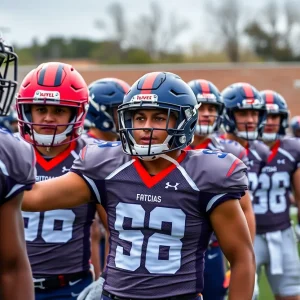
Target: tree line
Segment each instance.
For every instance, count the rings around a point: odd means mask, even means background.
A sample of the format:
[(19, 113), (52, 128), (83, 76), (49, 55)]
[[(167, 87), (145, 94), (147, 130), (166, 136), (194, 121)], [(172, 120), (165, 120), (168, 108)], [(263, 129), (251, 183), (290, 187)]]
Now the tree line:
[(122, 3), (116, 2), (109, 5), (107, 11), (110, 21), (109, 23), (99, 20), (95, 20), (94, 25), (101, 33), (105, 33), (106, 37), (100, 40), (95, 40), (80, 38), (49, 37), (45, 44), (40, 44), (36, 38), (29, 47), (21, 47), (17, 48), (21, 63), (26, 64), (38, 63), (45, 60), (62, 59), (88, 59), (97, 63), (108, 64), (131, 63), (153, 63), (202, 62), (227, 61), (231, 62), (248, 61), (300, 61), (299, 41), (300, 37), (300, 11), (295, 0), (286, 0), (279, 3), (273, 0), (269, 0), (259, 7), (246, 8), (242, 1), (236, 0), (230, 0), (216, 1), (206, 0), (203, 11), (198, 14), (207, 18), (207, 28), (201, 28), (215, 40), (210, 49), (203, 49), (202, 45), (206, 42), (199, 38), (189, 46), (178, 43), (179, 38), (183, 35), (187, 35), (190, 28), (189, 20), (178, 16), (174, 11), (164, 12), (157, 2), (152, 2), (148, 11), (135, 19), (129, 18)]

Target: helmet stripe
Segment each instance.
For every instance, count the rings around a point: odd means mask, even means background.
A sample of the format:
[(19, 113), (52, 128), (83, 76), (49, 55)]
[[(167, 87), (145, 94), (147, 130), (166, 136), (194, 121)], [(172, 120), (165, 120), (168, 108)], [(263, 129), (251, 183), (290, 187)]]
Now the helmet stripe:
[(38, 80), (38, 84), (40, 85), (44, 85), (44, 79), (46, 71), (47, 66), (45, 64), (44, 66), (39, 73)]
[(48, 64), (46, 68), (44, 79), (43, 85), (46, 86), (54, 86), (54, 84), (56, 76), (54, 76), (57, 72), (59, 64)]
[(251, 86), (248, 84), (243, 84), (242, 87), (244, 91), (247, 98), (254, 98), (254, 93)]
[(265, 94), (265, 98), (266, 104), (273, 104), (274, 102), (274, 93), (271, 91), (266, 91)]
[(205, 80), (200, 79), (199, 81), (198, 79), (199, 86), (200, 84), (200, 88), (202, 92), (202, 93), (209, 94), (211, 93), (209, 83)]
[(54, 86), (59, 86), (61, 85), (63, 70), (63, 64), (59, 64), (58, 68), (57, 69), (56, 76), (55, 74)]
[(142, 86), (141, 94), (146, 94), (150, 92), (150, 94), (153, 86), (153, 82), (154, 84), (155, 80), (160, 73), (161, 75), (161, 72), (155, 72), (151, 73), (146, 77)]

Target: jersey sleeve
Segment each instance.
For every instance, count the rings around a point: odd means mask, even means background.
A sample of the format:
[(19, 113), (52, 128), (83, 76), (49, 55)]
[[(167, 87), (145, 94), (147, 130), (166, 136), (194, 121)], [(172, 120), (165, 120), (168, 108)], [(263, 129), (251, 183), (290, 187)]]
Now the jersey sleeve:
[(2, 190), (0, 191), (1, 195), (2, 203), (7, 201), (14, 197), (18, 194), (26, 190), (30, 190), (35, 182), (36, 173), (35, 166), (35, 156), (33, 148), (30, 144), (17, 137), (15, 137), (10, 134), (2, 134), (0, 139), (5, 139), (4, 143), (0, 149), (0, 171), (1, 183), (3, 183)]

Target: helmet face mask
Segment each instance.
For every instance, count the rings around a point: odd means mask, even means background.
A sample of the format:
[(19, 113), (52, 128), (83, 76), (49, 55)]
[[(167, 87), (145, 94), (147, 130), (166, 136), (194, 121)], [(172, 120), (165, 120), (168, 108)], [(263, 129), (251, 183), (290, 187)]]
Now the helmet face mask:
[[(264, 102), (263, 102), (259, 93), (256, 88), (251, 85), (247, 83), (235, 83), (226, 88), (222, 92), (222, 96), (224, 101), (225, 107), (223, 126), (226, 132), (231, 133), (242, 139), (247, 140), (255, 140), (261, 137), (265, 125), (266, 117), (266, 108)], [(256, 114), (258, 117), (256, 122), (251, 121), (250, 123), (245, 117), (245, 121), (237, 120), (236, 116), (237, 112), (242, 115), (248, 113), (253, 115), (253, 119), (256, 119)]]
[[(0, 115), (6, 115), (8, 114), (16, 92), (17, 88), (17, 79), (18, 57), (14, 52), (13, 47), (6, 45), (0, 37)], [(10, 77), (11, 79), (7, 78)]]
[[(153, 160), (158, 158), (163, 154), (184, 148), (192, 142), (198, 116), (198, 105), (195, 97), (189, 86), (185, 83), (175, 74), (163, 72), (153, 72), (145, 75), (136, 82), (128, 93), (124, 98), (123, 104), (119, 106), (118, 112), (120, 129), (119, 131), (124, 153), (129, 155), (138, 156), (142, 159), (147, 160)], [(135, 127), (133, 119), (134, 115), (140, 110), (163, 111), (166, 116), (165, 127)], [(147, 132), (149, 142), (145, 144), (138, 144), (135, 138), (137, 131)], [(165, 132), (166, 139), (158, 144), (155, 140), (155, 136), (160, 134), (161, 130)], [(171, 125), (173, 119), (176, 119), (175, 126)]]
[[(36, 146), (51, 147), (67, 144), (78, 139), (83, 130), (83, 126), (84, 118), (86, 114), (88, 106), (88, 91), (87, 86), (81, 75), (71, 66), (63, 63), (47, 63), (41, 65), (29, 73), (22, 82), (17, 98), (17, 106), (19, 127), (21, 136), (30, 143)], [(72, 113), (70, 120), (66, 123), (60, 124), (34, 122), (31, 111), (32, 105), (42, 106), (65, 107), (69, 107)], [(34, 127), (40, 127), (47, 127), (51, 134), (41, 134), (35, 131)], [(64, 132), (60, 129), (64, 127)]]

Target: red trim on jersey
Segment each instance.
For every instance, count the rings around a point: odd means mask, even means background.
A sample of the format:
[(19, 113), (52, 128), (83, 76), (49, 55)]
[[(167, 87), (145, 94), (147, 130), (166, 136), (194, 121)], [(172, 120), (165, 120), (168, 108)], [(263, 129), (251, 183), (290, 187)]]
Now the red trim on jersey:
[(274, 102), (274, 95), (272, 91), (267, 91), (265, 92), (266, 100), (266, 104), (273, 104)]
[(222, 139), (226, 139), (225, 134), (224, 132), (224, 134), (217, 136)]
[(244, 158), (243, 157), (248, 155), (247, 151), (248, 150), (244, 148), (240, 153), (238, 157), (240, 159)]
[[(151, 188), (163, 179), (169, 174), (176, 168), (176, 165), (172, 163), (171, 165), (157, 174), (153, 176), (150, 175), (146, 170), (139, 159), (136, 159), (133, 163), (134, 166), (137, 172), (144, 183), (148, 188)], [(183, 151), (177, 159), (176, 161), (180, 164), (184, 159), (186, 156), (187, 152)]]
[(48, 86), (54, 86), (54, 84), (56, 76), (55, 76), (57, 72), (59, 65), (60, 64), (51, 64), (46, 67), (46, 69), (43, 84), (43, 85)]
[(203, 80), (199, 79), (201, 80), (198, 80), (200, 86), (202, 91), (202, 93), (209, 94), (211, 93), (210, 89), (209, 84), (207, 81)]
[(207, 149), (207, 148), (209, 144), (210, 142), (211, 144), (211, 140), (212, 139), (208, 138), (206, 139), (201, 143), (195, 146), (190, 145), (185, 148), (185, 150), (192, 150), (203, 149)]
[(248, 84), (243, 84), (242, 87), (244, 90), (245, 94), (247, 98), (254, 98), (254, 93), (252, 87)]
[(36, 157), (37, 159), (37, 163), (46, 171), (48, 171), (54, 168), (55, 167), (67, 158), (71, 152), (72, 151), (75, 149), (77, 144), (75, 140), (74, 142), (70, 143), (69, 147), (59, 154), (53, 158), (49, 161), (46, 160), (36, 148), (35, 151)]
[(141, 94), (149, 94), (151, 92), (152, 88), (154, 82), (157, 77), (161, 72), (154, 72), (152, 73), (146, 77), (144, 82), (142, 86), (142, 89)]
[(84, 160), (87, 149), (87, 146), (86, 146), (83, 148), (82, 149), (80, 153), (80, 156), (82, 160)]
[(241, 160), (237, 158), (233, 163), (230, 168), (226, 175), (226, 177), (230, 177), (234, 171), (236, 169), (237, 165), (241, 163)]
[(88, 131), (87, 134), (87, 135), (92, 138), (99, 139), (90, 131)]
[(270, 150), (270, 152), (267, 162), (270, 163), (277, 154), (278, 153), (278, 149), (280, 145), (280, 140), (277, 140), (274, 145)]

